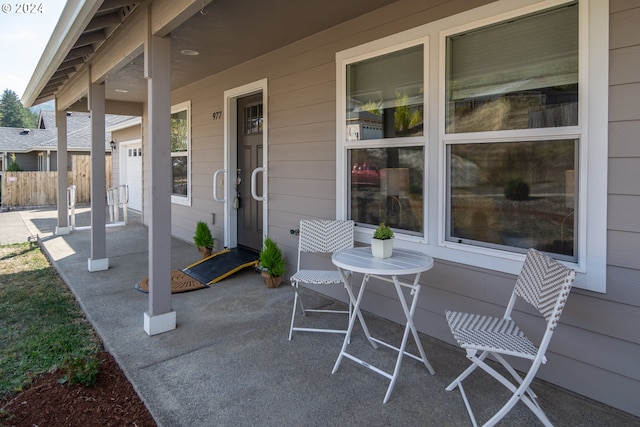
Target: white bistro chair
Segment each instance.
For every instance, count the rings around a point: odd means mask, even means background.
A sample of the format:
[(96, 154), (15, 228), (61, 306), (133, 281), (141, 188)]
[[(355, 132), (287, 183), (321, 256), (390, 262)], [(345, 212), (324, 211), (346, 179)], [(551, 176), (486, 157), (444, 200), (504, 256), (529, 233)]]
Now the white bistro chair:
[[(530, 386), (540, 366), (546, 362), (545, 354), (564, 307), (575, 277), (575, 272), (534, 249), (529, 249), (524, 264), (504, 314), (502, 318), (460, 312), (446, 311), (446, 318), (455, 339), (465, 351), (472, 364), (445, 389), (450, 392), (458, 386), (474, 426), (478, 425), (462, 385), (463, 380), (478, 367), (485, 371), (513, 393), (505, 405), (483, 425), (492, 427), (503, 418), (520, 399), (547, 427), (552, 425), (538, 404), (537, 397)], [(536, 308), (546, 319), (546, 329), (540, 343), (537, 347), (530, 341), (511, 318), (511, 314), (518, 297)], [(510, 356), (529, 360), (530, 366), (523, 379), (502, 356)], [(500, 363), (514, 379), (508, 379), (484, 361), (490, 355)]]
[(298, 303), (303, 315), (310, 312), (351, 314), (351, 303), (348, 310), (309, 309), (304, 307), (299, 292), (300, 285), (332, 285), (345, 286), (343, 281), (338, 271), (335, 267), (331, 270), (315, 270), (303, 268), (304, 259), (312, 254), (330, 254), (340, 250), (354, 247), (354, 222), (350, 220), (301, 220), (299, 230), (298, 263), (297, 272), (290, 278), (291, 284), (294, 288), (295, 294), (289, 336), (290, 341), (294, 331), (337, 333), (346, 334), (347, 321), (344, 330), (301, 327), (294, 326)]

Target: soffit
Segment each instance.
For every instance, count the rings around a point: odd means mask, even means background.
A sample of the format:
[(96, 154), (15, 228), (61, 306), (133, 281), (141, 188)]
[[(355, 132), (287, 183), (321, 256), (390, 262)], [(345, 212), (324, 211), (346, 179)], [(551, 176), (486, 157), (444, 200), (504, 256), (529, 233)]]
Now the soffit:
[(37, 97), (36, 103), (52, 98), (56, 93), (91, 57), (100, 47), (117, 29), (135, 9), (140, 2), (129, 0), (104, 0), (64, 58), (42, 89)]
[[(272, 0), (266, 1), (244, 0), (214, 0), (172, 32), (171, 73), (171, 85), (174, 90), (213, 74), (232, 67), (392, 3), (398, 0), (362, 0), (356, 1), (324, 0), (321, 7), (314, 3), (296, 0)], [(80, 36), (67, 56), (38, 97), (37, 103), (50, 99), (74, 73), (98, 51), (103, 43), (141, 2), (105, 0)], [(147, 82), (144, 78), (144, 60), (141, 53), (130, 59), (126, 65), (107, 75), (106, 83), (106, 97), (110, 100), (133, 102), (147, 102)], [(198, 56), (186, 56), (181, 53), (185, 49), (199, 51)]]

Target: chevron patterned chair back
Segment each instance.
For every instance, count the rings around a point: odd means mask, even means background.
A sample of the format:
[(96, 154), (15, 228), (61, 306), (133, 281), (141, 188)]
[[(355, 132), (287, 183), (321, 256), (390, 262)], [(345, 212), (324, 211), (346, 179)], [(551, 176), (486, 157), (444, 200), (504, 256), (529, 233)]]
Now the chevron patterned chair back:
[(344, 329), (317, 328), (294, 326), (298, 304), (304, 317), (309, 313), (328, 313), (351, 314), (351, 304), (348, 310), (334, 310), (318, 308), (305, 308), (300, 297), (300, 289), (305, 285), (333, 285), (344, 286), (343, 280), (336, 268), (329, 270), (303, 268), (304, 258), (310, 254), (330, 254), (343, 249), (352, 248), (354, 244), (354, 222), (350, 220), (300, 220), (297, 264), (297, 271), (290, 279), (291, 284), (294, 288), (294, 298), (293, 309), (289, 333), (289, 340), (291, 340), (294, 331), (334, 333), (346, 334), (348, 319), (346, 320)]
[[(492, 426), (499, 422), (513, 407), (518, 401), (522, 401), (547, 427), (552, 425), (538, 403), (536, 394), (531, 390), (530, 386), (540, 366), (547, 361), (545, 354), (566, 302), (575, 278), (575, 272), (551, 258), (534, 249), (529, 249), (521, 272), (516, 281), (510, 300), (502, 317), (496, 317), (452, 311), (446, 311), (445, 316), (455, 339), (465, 351), (472, 364), (445, 389), (451, 391), (458, 387), (474, 427), (478, 425), (462, 385), (463, 380), (477, 368), (481, 368), (512, 392), (511, 398), (483, 425)], [(540, 312), (546, 321), (546, 328), (541, 342), (537, 346), (528, 338), (511, 317), (517, 298), (521, 298)], [(503, 356), (510, 356), (529, 360), (530, 366), (523, 379)], [(498, 361), (513, 378), (509, 379), (497, 371), (485, 360), (489, 356)]]

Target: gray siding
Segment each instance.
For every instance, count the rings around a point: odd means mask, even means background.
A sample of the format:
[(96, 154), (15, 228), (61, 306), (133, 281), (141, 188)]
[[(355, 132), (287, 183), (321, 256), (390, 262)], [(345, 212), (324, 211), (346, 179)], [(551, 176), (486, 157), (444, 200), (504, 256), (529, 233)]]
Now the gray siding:
[[(222, 205), (211, 199), (212, 172), (223, 167), (223, 120), (211, 121), (211, 112), (223, 110), (223, 91), (264, 78), (269, 80), (269, 233), (282, 246), (289, 263), (289, 273), (294, 269), (297, 240), (289, 231), (296, 228), (300, 219), (312, 217), (331, 218), (335, 216), (335, 143), (335, 53), (342, 50), (432, 21), (488, 2), (450, 1), (432, 8), (414, 0), (399, 2), (283, 48), (173, 92), (173, 103), (192, 101), (192, 203), (190, 207), (172, 205), (173, 234), (190, 242), (197, 220), (211, 221), (211, 212), (218, 218), (212, 228), (220, 250), (223, 232)], [(610, 67), (608, 248), (607, 291), (605, 295), (579, 290), (573, 291), (548, 355), (549, 363), (540, 370), (540, 378), (636, 415), (640, 415), (640, 329), (640, 274), (637, 250), (640, 246), (640, 153), (638, 138), (640, 131), (640, 41), (640, 6), (637, 1), (611, 1), (610, 10)], [(423, 287), (416, 316), (418, 330), (439, 339), (452, 342), (443, 314), (444, 309), (483, 311), (500, 315), (514, 284), (514, 276), (448, 262), (438, 261), (432, 270), (422, 276)], [(402, 320), (393, 290), (386, 284), (373, 282), (363, 309), (398, 322)], [(525, 307), (518, 307), (516, 317), (526, 329), (539, 330), (541, 319)], [(149, 188), (145, 188), (145, 209), (148, 205)], [(341, 291), (333, 296), (344, 298)]]

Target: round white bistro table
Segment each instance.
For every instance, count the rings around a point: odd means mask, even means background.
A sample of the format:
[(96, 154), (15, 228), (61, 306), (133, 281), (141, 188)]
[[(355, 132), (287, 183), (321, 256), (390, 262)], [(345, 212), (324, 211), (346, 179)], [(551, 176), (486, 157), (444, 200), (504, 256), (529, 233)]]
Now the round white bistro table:
[[(432, 268), (434, 263), (433, 258), (427, 255), (417, 251), (394, 248), (392, 256), (384, 259), (372, 257), (371, 248), (367, 246), (347, 249), (339, 251), (333, 254), (332, 259), (333, 264), (338, 268), (353, 307), (353, 311), (343, 345), (332, 372), (335, 373), (339, 367), (343, 358), (346, 357), (391, 380), (382, 403), (387, 403), (396, 381), (403, 357), (406, 355), (424, 363), (429, 372), (434, 376), (435, 372), (427, 359), (418, 334), (414, 326), (413, 317), (421, 287), (419, 283), (421, 273)], [(365, 291), (366, 285), (371, 277), (394, 284), (401, 305), (406, 319), (406, 323), (401, 344), (399, 348), (378, 339), (372, 338), (365, 323), (359, 308)], [(348, 353), (347, 348), (356, 317), (359, 318), (365, 334), (372, 345), (377, 348), (376, 343), (380, 344), (397, 351), (398, 355), (393, 373), (388, 373)], [(346, 271), (356, 272), (364, 274), (357, 298), (353, 293)], [(411, 331), (417, 346), (420, 356), (405, 351), (408, 339), (409, 331)], [(410, 289), (411, 301), (409, 306), (402, 291), (402, 286)], [(414, 280), (410, 283), (401, 281), (398, 276), (414, 275)]]

